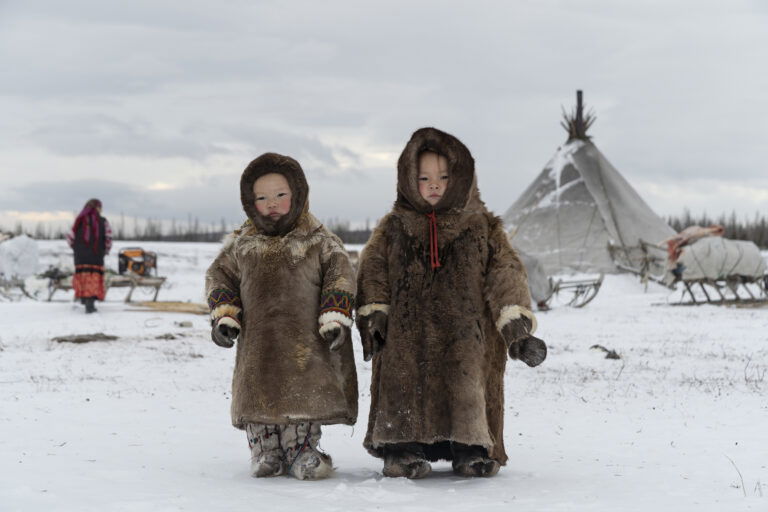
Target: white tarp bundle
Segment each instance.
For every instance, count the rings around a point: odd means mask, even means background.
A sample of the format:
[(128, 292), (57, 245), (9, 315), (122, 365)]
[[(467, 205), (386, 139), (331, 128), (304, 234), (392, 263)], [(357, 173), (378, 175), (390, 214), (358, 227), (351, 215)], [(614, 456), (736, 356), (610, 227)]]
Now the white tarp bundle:
[(24, 279), (33, 275), (37, 272), (38, 262), (38, 248), (36, 242), (25, 235), (21, 235), (14, 238), (0, 242), (0, 277), (7, 280), (16, 279)]
[[(633, 253), (631, 248), (638, 246), (641, 240), (656, 244), (674, 235), (674, 231), (649, 207), (634, 189), (608, 161), (591, 141), (574, 140), (561, 147), (539, 175), (502, 217), (509, 230), (513, 246), (539, 259), (547, 273), (554, 274), (565, 271), (614, 273), (619, 271), (608, 250), (609, 243), (622, 249), (618, 252), (622, 264), (637, 268), (642, 267), (641, 254)], [(665, 270), (659, 267), (658, 274)]]
[[(766, 265), (756, 244), (749, 241), (731, 240), (718, 237), (706, 237), (682, 248), (677, 263), (683, 265), (682, 279), (686, 281), (702, 279), (723, 279), (734, 276), (740, 276), (755, 279), (761, 278), (766, 273)], [(667, 276), (667, 281), (671, 283), (674, 279), (670, 271)]]

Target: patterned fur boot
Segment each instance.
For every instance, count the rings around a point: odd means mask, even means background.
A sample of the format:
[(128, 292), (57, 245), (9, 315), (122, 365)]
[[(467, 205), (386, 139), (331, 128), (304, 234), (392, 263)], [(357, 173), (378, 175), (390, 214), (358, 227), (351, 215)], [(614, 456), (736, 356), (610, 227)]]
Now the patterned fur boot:
[(410, 479), (418, 479), (426, 477), (432, 470), (430, 463), (426, 459), (423, 450), (416, 444), (405, 446), (395, 445), (387, 448), (385, 452), (383, 474), (388, 477), (406, 477)]
[(332, 460), (330, 456), (318, 450), (317, 445), (321, 436), (320, 424), (311, 423), (302, 423), (282, 426), (281, 434), (281, 445), (284, 451), (289, 474), (299, 480), (315, 480), (327, 478), (333, 471)]
[(490, 477), (496, 475), (500, 468), (500, 464), (496, 460), (489, 458), (487, 452), (484, 448), (477, 446), (470, 446), (457, 443), (453, 443), (453, 460), (452, 462), (453, 472), (457, 475), (465, 477)]
[(251, 450), (251, 473), (253, 477), (267, 477), (283, 475), (286, 469), (284, 456), (280, 442), (280, 427), (274, 425), (252, 424), (246, 424), (246, 430), (249, 446)]

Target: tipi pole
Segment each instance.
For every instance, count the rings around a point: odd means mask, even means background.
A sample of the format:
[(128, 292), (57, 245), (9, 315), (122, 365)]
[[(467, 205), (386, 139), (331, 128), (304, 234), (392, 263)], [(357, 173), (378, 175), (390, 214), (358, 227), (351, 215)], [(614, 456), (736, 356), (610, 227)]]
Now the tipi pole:
[(582, 90), (577, 90), (577, 95), (576, 118), (576, 124), (579, 128), (578, 134), (585, 134), (586, 130), (580, 129), (584, 126), (583, 119), (583, 94)]

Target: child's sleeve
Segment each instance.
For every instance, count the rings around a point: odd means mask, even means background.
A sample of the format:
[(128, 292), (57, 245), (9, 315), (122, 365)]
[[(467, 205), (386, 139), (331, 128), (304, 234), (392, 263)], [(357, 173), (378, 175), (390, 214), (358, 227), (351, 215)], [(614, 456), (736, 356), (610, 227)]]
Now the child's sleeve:
[(354, 307), (356, 289), (354, 271), (347, 252), (339, 238), (329, 232), (321, 253), (322, 279), (322, 288), (318, 321), (320, 334), (322, 335), (340, 325), (348, 327), (352, 326), (352, 314)]
[(378, 312), (388, 315), (390, 304), (390, 291), (387, 259), (388, 245), (385, 229), (387, 218), (385, 217), (375, 229), (360, 255), (357, 274), (358, 306), (356, 314), (356, 321), (365, 353), (372, 353), (373, 343), (368, 327), (368, 319), (373, 313)]
[(524, 317), (531, 321), (524, 324), (530, 324), (530, 329), (526, 328), (527, 334), (532, 334), (536, 328), (536, 320), (531, 308), (531, 302), (527, 279), (527, 274), (524, 266), (509, 242), (500, 219), (494, 218), (491, 222), (489, 237), (489, 257), (485, 285), (485, 294), (497, 329), (500, 333), (507, 324), (514, 322), (524, 325), (520, 320)]
[(240, 273), (234, 249), (235, 235), (230, 235), (221, 251), (206, 272), (206, 295), (213, 325), (220, 323), (239, 329), (242, 316), (242, 304), (240, 296)]
[(357, 300), (358, 304), (356, 322), (363, 348), (363, 359), (369, 361), (373, 355), (379, 348), (381, 341), (375, 338), (372, 329), (376, 325), (382, 336), (386, 339), (386, 328), (389, 312), (390, 297), (389, 280), (389, 267), (387, 263), (387, 256), (388, 252), (386, 231), (387, 217), (385, 217), (373, 231), (360, 256), (357, 273)]

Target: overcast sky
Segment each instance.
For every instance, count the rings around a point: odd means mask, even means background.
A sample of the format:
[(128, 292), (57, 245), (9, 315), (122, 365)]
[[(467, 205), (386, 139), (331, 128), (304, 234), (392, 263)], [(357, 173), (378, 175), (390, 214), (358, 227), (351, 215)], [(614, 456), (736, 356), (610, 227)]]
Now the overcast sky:
[(413, 130), (433, 125), (459, 137), (475, 155), (481, 193), (490, 207), (501, 215), (533, 180), (566, 137), (559, 124), (562, 107), (571, 108), (578, 87), (599, 117), (591, 132), (598, 147), (659, 214), (736, 211), (745, 216), (768, 210), (768, 2), (739, 0), (632, 1), (601, 0), (427, 1), (346, 2), (328, 1), (0, 1), (0, 225), (15, 220), (66, 219), (90, 197), (102, 198), (107, 216), (124, 215), (234, 222), (243, 218), (238, 192), (239, 174), (251, 159), (268, 150), (298, 158), (311, 182), (310, 207), (320, 219), (341, 218), (356, 222), (381, 218), (395, 198), (395, 161)]

